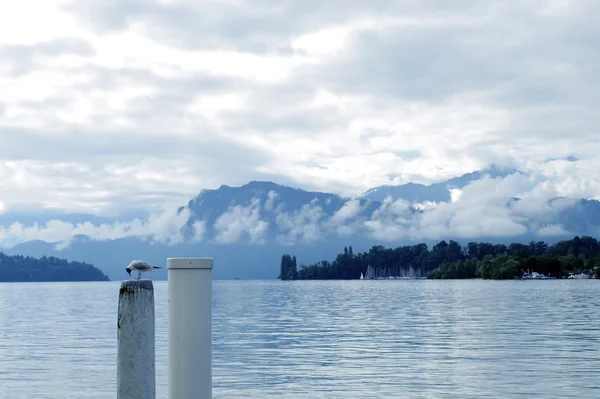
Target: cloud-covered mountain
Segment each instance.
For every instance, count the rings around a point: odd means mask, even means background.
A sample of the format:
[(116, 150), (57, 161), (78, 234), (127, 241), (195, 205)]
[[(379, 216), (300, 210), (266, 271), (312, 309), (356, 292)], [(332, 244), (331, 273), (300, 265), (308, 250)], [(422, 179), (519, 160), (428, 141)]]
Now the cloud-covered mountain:
[(325, 237), (331, 233), (345, 235), (352, 232), (347, 224), (349, 220), (363, 221), (381, 206), (379, 202), (362, 199), (352, 199), (329, 193), (307, 191), (269, 182), (253, 181), (240, 187), (221, 186), (218, 190), (205, 190), (178, 211), (189, 213), (189, 219), (185, 230), (187, 237), (199, 241), (206, 239), (216, 243), (227, 244), (243, 241), (251, 243), (263, 243), (267, 240), (274, 240), (284, 244), (292, 244), (313, 242)]
[(331, 237), (366, 238), (389, 242), (401, 240), (429, 240), (449, 238), (468, 239), (482, 237), (516, 237), (530, 235), (541, 237), (568, 236), (572, 234), (595, 234), (600, 223), (597, 215), (598, 201), (560, 196), (544, 181), (514, 169), (504, 169), (493, 166), (487, 169), (471, 173), (429, 186), (410, 184), (398, 186), (386, 186), (387, 193), (380, 186), (357, 198), (346, 198), (333, 194), (300, 190), (267, 182), (252, 182), (240, 187), (223, 186), (216, 190), (207, 190), (178, 210), (190, 215), (184, 232), (185, 238), (224, 244), (239, 242), (259, 244), (274, 241), (284, 245), (294, 245), (313, 242)]
[[(36, 256), (53, 255), (92, 263), (103, 269), (113, 279), (123, 278), (124, 266), (134, 257), (161, 264), (166, 257), (185, 256), (211, 256), (215, 258), (215, 278), (271, 278), (275, 277), (280, 256), (283, 252), (294, 253), (302, 264), (331, 258), (345, 245), (353, 245), (355, 251), (367, 250), (373, 244), (383, 244), (393, 246), (423, 242), (431, 244), (441, 240), (507, 242), (526, 242), (533, 239), (551, 242), (576, 235), (598, 235), (600, 231), (600, 202), (591, 198), (575, 198), (564, 195), (563, 181), (555, 181), (540, 175), (523, 173), (517, 170), (492, 167), (430, 186), (408, 185), (387, 187), (387, 195), (383, 196), (381, 189), (369, 190), (363, 197), (351, 198), (329, 193), (307, 191), (270, 182), (254, 181), (238, 187), (222, 186), (217, 189), (203, 191), (186, 205), (145, 219), (137, 218), (130, 221), (105, 221), (99, 224), (53, 220), (35, 225), (13, 224), (0, 227), (0, 239), (4, 244), (17, 243), (9, 252)], [(155, 278), (165, 278), (163, 270)]]
[(361, 197), (362, 198), (378, 201), (384, 201), (388, 196), (395, 200), (404, 200), (413, 203), (440, 202), (449, 202), (452, 198), (452, 193), (462, 189), (471, 182), (478, 180), (486, 176), (493, 178), (502, 178), (510, 175), (514, 173), (521, 173), (517, 169), (511, 168), (504, 168), (493, 165), (488, 168), (482, 170), (476, 171), (438, 183), (427, 185), (415, 183), (409, 183), (401, 185), (384, 185), (375, 187), (365, 192)]

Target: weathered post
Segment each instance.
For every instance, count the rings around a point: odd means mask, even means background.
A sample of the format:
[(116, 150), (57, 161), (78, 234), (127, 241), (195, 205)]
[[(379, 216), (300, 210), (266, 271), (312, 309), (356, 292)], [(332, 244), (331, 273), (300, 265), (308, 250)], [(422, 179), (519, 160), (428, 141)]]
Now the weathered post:
[(117, 399), (156, 399), (155, 362), (155, 315), (153, 283), (149, 280), (128, 280), (122, 282), (119, 294), (117, 330), (118, 343), (117, 368)]
[(168, 384), (169, 399), (212, 399), (212, 308), (211, 304), (212, 274), (213, 260), (209, 258), (167, 258), (168, 278), (168, 295), (169, 299), (168, 312)]

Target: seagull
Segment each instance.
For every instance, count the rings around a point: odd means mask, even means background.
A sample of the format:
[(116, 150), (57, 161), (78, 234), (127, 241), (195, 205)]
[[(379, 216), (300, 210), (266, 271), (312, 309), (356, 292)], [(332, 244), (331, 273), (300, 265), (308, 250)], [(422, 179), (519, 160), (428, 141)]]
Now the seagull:
[(135, 269), (138, 273), (138, 280), (141, 279), (142, 272), (148, 272), (153, 271), (157, 269), (161, 269), (161, 267), (155, 266), (147, 263), (147, 262), (140, 260), (134, 260), (127, 266), (126, 270), (131, 277), (131, 271)]

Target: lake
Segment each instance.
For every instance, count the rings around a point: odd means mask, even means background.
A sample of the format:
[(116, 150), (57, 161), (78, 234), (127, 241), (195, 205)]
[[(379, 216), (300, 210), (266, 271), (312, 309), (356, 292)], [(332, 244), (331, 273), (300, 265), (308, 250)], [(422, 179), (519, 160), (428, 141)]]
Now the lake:
[[(213, 398), (220, 398), (532, 398), (600, 398), (600, 280), (515, 281), (292, 281), (213, 281)], [(95, 283), (22, 283), (0, 284), (0, 386), (3, 398), (116, 398), (116, 325), (119, 282)], [(156, 320), (156, 359), (157, 397), (167, 399), (167, 282), (155, 282)]]

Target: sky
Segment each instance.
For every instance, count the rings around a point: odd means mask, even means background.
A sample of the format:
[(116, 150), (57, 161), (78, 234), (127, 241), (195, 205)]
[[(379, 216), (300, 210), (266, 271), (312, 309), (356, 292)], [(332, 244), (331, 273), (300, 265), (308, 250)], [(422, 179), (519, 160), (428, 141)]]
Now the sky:
[[(244, 184), (252, 180), (268, 180), (297, 187), (354, 196), (380, 184), (434, 183), (497, 163), (543, 175), (568, 195), (596, 198), (600, 195), (599, 151), (600, 27), (597, 23), (600, 3), (592, 0), (443, 1), (439, 0), (290, 0), (278, 2), (263, 0), (158, 0), (154, 1), (106, 0), (0, 2), (0, 213), (31, 208), (54, 208), (74, 212), (112, 214), (128, 209), (156, 210), (185, 203), (204, 188)], [(569, 156), (577, 157), (577, 163), (559, 161)]]

